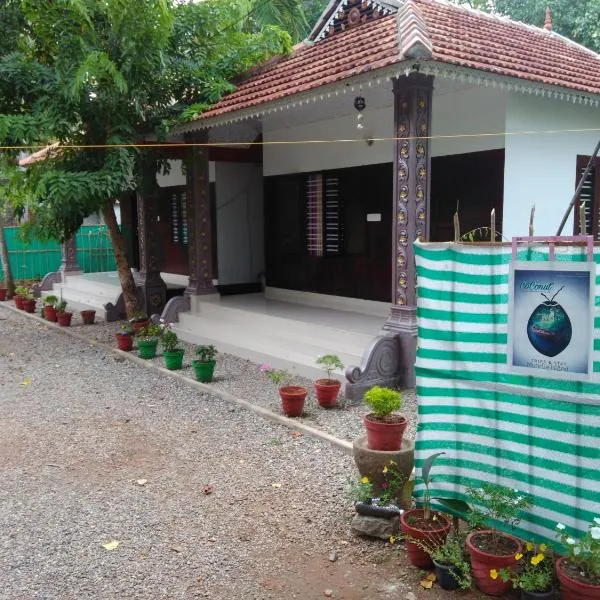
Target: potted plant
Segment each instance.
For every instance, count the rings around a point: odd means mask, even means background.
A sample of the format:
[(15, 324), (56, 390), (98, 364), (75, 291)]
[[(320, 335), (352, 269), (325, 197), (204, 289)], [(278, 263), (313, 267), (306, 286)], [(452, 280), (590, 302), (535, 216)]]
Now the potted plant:
[(24, 310), (23, 303), (28, 293), (28, 289), (22, 286), (17, 286), (15, 289), (15, 294), (13, 298), (15, 305), (19, 310)]
[(44, 304), (43, 309), (43, 316), (47, 321), (57, 323), (57, 315), (55, 306), (59, 299), (54, 295), (46, 295), (43, 300)]
[(163, 355), (166, 368), (170, 370), (178, 370), (182, 368), (184, 350), (177, 347), (178, 341), (178, 336), (167, 323), (162, 329), (161, 341), (163, 348)]
[(372, 450), (389, 451), (396, 451), (401, 449), (403, 435), (407, 425), (406, 418), (392, 413), (402, 408), (402, 400), (400, 392), (396, 390), (374, 386), (365, 393), (364, 398), (365, 403), (371, 408), (372, 412), (363, 417), (366, 430), (368, 448)]
[(407, 540), (407, 550), (411, 564), (421, 568), (430, 567), (432, 563), (432, 556), (425, 548), (436, 548), (444, 543), (451, 529), (451, 521), (441, 513), (432, 511), (430, 506), (431, 500), (429, 486), (432, 480), (431, 469), (437, 457), (445, 453), (441, 452), (431, 455), (424, 460), (421, 469), (421, 478), (425, 487), (423, 498), (422, 507), (404, 511), (401, 516), (400, 522), (401, 528)]
[(70, 326), (73, 313), (66, 311), (67, 302), (61, 299), (56, 305), (56, 311), (58, 324), (62, 326)]
[(382, 469), (383, 477), (378, 487), (382, 490), (376, 496), (374, 486), (367, 476), (361, 477), (359, 481), (350, 483), (350, 495), (354, 500), (354, 505), (357, 513), (365, 515), (388, 518), (400, 514), (399, 499), (399, 494), (406, 482), (404, 474), (399, 471), (395, 460), (390, 460)]
[(503, 568), (514, 569), (517, 562), (516, 556), (523, 553), (522, 542), (513, 536), (489, 527), (491, 523), (500, 522), (513, 529), (519, 524), (521, 511), (532, 506), (531, 500), (517, 490), (483, 482), (481, 487), (467, 489), (466, 493), (471, 507), (468, 516), (469, 523), (474, 530), (467, 536), (466, 544), (471, 560), (473, 575), (477, 585), (481, 591), (493, 596), (499, 596), (507, 592), (511, 587), (511, 582), (502, 580), (497, 574)]
[(216, 363), (217, 349), (212, 345), (201, 345), (197, 347), (195, 354), (197, 357), (192, 363), (197, 380), (201, 382), (211, 382), (212, 380)]
[(28, 313), (32, 314), (35, 312), (36, 304), (36, 300), (31, 292), (28, 291), (24, 298), (22, 302), (23, 304), (23, 310)]
[(308, 389), (302, 386), (292, 385), (292, 374), (288, 371), (284, 369), (276, 370), (265, 364), (259, 368), (272, 382), (279, 386), (279, 394), (281, 399), (283, 412), (289, 417), (298, 417), (302, 415), (305, 400), (308, 393)]
[(519, 553), (514, 556), (517, 561), (516, 568), (502, 569), (491, 574), (492, 578), (500, 577), (505, 582), (511, 582), (514, 588), (521, 590), (521, 600), (551, 600), (554, 596), (554, 567), (551, 550), (543, 543), (538, 546), (531, 542), (526, 542), (524, 553)]
[(116, 332), (115, 336), (117, 343), (119, 349), (123, 351), (131, 351), (133, 347), (133, 343), (134, 331), (133, 326), (128, 322), (122, 322), (120, 326), (120, 331)]
[(143, 359), (151, 359), (155, 357), (158, 343), (161, 333), (161, 329), (159, 325), (154, 323), (149, 323), (146, 327), (140, 330), (138, 334), (138, 349), (139, 357)]
[(319, 379), (315, 382), (315, 390), (318, 403), (321, 407), (328, 408), (335, 406), (341, 385), (341, 382), (333, 378), (333, 371), (338, 370), (343, 371), (344, 365), (338, 356), (329, 354), (317, 358), (316, 362), (325, 372), (327, 378)]
[(91, 309), (88, 309), (80, 311), (80, 315), (82, 319), (84, 325), (94, 325), (96, 311)]
[(135, 335), (139, 335), (143, 330), (147, 328), (150, 323), (148, 316), (142, 311), (135, 311), (131, 313), (129, 320), (134, 330)]
[(557, 534), (566, 551), (566, 556), (559, 558), (556, 563), (556, 572), (559, 580), (563, 600), (598, 600), (600, 596), (600, 517), (596, 517), (589, 526), (587, 532), (578, 540), (570, 536), (563, 524), (557, 524)]

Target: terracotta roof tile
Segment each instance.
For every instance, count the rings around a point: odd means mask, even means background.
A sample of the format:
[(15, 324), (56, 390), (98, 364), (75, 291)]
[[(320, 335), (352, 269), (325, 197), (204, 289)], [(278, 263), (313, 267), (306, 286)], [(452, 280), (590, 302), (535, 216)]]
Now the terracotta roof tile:
[[(410, 0), (421, 14), (425, 27), (423, 31), (430, 39), (432, 50), (432, 60), (539, 83), (559, 86), (593, 94), (600, 94), (600, 56), (553, 32), (512, 21), (508, 19), (448, 3), (442, 0)], [(274, 101), (339, 81), (364, 72), (388, 66), (404, 59), (399, 50), (396, 15), (390, 15), (332, 36), (311, 45), (302, 45), (290, 56), (273, 61), (241, 83), (238, 88), (198, 118), (205, 119)]]

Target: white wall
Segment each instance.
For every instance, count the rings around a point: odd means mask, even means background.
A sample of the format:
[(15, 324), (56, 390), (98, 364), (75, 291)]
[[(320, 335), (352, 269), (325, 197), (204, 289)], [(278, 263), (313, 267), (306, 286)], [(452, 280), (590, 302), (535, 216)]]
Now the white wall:
[[(289, 127), (275, 127), (268, 115), (264, 117), (264, 141), (288, 141), (356, 139), (360, 141), (320, 144), (266, 145), (264, 149), (264, 176), (312, 171), (391, 162), (393, 158), (393, 141), (377, 141), (370, 147), (360, 138), (389, 138), (393, 136), (393, 106), (369, 110), (367, 98), (367, 107), (363, 113), (365, 128), (359, 133), (355, 113), (346, 116), (315, 121)], [(506, 98), (505, 93), (489, 88), (474, 88), (454, 91), (434, 96), (432, 110), (432, 135), (452, 135), (500, 132), (504, 131)], [(432, 140), (432, 156), (437, 156), (504, 148), (504, 136), (476, 138), (472, 137)]]
[(164, 176), (162, 173), (157, 173), (156, 177), (159, 187), (181, 186), (186, 184), (186, 179), (182, 169), (183, 164), (181, 160), (169, 160), (170, 172)]
[(262, 170), (260, 165), (238, 163), (216, 162), (216, 191), (218, 278), (220, 285), (247, 283), (259, 281), (259, 275), (264, 272), (264, 231)]
[[(519, 135), (506, 135), (506, 146), (504, 196), (503, 235), (508, 238), (518, 235), (527, 235), (531, 205), (536, 204), (535, 225), (535, 235), (555, 235), (558, 225), (576, 187), (576, 158), (577, 154), (590, 155), (598, 141), (599, 133), (595, 132)], [(506, 132), (545, 131), (571, 129), (600, 128), (600, 110), (561, 101), (538, 97), (526, 96), (514, 93), (510, 96), (507, 104)], [(564, 236), (573, 234), (572, 215), (563, 232)]]

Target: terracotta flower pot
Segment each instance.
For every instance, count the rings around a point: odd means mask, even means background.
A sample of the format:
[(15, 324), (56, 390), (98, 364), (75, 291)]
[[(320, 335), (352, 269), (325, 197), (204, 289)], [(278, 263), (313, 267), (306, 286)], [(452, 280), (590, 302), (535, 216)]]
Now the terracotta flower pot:
[(297, 417), (301, 416), (303, 409), (305, 400), (308, 393), (308, 389), (301, 386), (284, 386), (279, 389), (279, 392), (282, 403), (282, 408), (287, 417)]
[(0, 288), (0, 301), (5, 301), (7, 296), (7, 288)]
[(139, 335), (140, 331), (145, 328), (149, 326), (150, 320), (148, 319), (143, 319), (145, 320), (134, 321), (132, 324), (134, 329), (135, 335)]
[(336, 405), (337, 400), (341, 386), (341, 382), (331, 379), (320, 379), (315, 382), (315, 387), (316, 397), (319, 405), (324, 408), (330, 408)]
[(57, 321), (57, 315), (55, 307), (50, 305), (45, 305), (43, 311), (44, 309), (44, 317), (47, 321), (56, 323)]
[(408, 541), (408, 538), (421, 541), (428, 546), (440, 545), (444, 542), (450, 531), (451, 527), (451, 523), (444, 515), (434, 512), (430, 513), (437, 518), (429, 522), (425, 521), (426, 526), (421, 523), (424, 521), (424, 513), (423, 509), (412, 509), (402, 513), (400, 520), (401, 529), (407, 539), (406, 547), (411, 564), (420, 568), (427, 568), (432, 566), (433, 562), (429, 554), (415, 543)]
[(207, 362), (203, 362), (199, 360), (193, 360), (192, 365), (194, 369), (197, 381), (206, 383), (212, 381), (213, 376), (216, 363), (216, 360), (211, 361)]
[(36, 300), (34, 299), (25, 299), (23, 302), (23, 308), (25, 312), (33, 314), (35, 312), (36, 304)]
[(467, 536), (466, 541), (467, 549), (471, 558), (472, 572), (473, 577), (479, 589), (486, 594), (493, 596), (501, 596), (510, 590), (513, 584), (509, 581), (505, 583), (499, 575), (494, 579), (490, 573), (494, 570), (498, 571), (503, 568), (513, 567), (517, 564), (516, 553), (522, 553), (523, 547), (521, 541), (514, 537), (504, 533), (496, 533), (506, 543), (506, 551), (499, 555), (489, 553), (480, 549), (479, 545), (482, 541), (491, 537), (493, 531), (487, 530), (473, 532)]
[(83, 310), (79, 312), (82, 319), (84, 325), (94, 325), (96, 311), (94, 310)]
[(70, 326), (73, 313), (67, 312), (60, 312), (62, 313), (57, 313), (57, 320), (59, 325), (67, 327)]
[(19, 295), (14, 295), (13, 298), (16, 308), (23, 310), (23, 303), (25, 299), (24, 297)]
[(594, 585), (575, 579), (567, 572), (568, 564), (567, 558), (563, 557), (557, 560), (556, 565), (556, 573), (560, 583), (561, 593), (562, 600), (600, 600), (600, 585)]
[(133, 333), (128, 334), (124, 333), (116, 333), (115, 336), (117, 343), (119, 349), (123, 351), (131, 351), (133, 347)]
[(407, 419), (396, 414), (396, 420), (392, 422), (385, 422), (374, 419), (373, 412), (364, 416), (364, 423), (367, 435), (367, 444), (369, 449), (383, 451), (396, 451), (401, 449), (404, 432), (407, 426)]

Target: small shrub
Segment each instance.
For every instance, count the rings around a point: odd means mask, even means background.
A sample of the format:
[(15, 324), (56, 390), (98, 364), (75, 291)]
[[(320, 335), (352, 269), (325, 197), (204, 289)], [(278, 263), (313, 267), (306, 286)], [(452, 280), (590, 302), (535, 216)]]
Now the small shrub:
[(379, 386), (374, 386), (365, 393), (364, 397), (364, 401), (371, 409), (375, 416), (385, 420), (391, 413), (400, 409), (402, 405), (402, 397), (399, 391), (388, 388), (383, 388)]
[(67, 306), (67, 302), (66, 301), (61, 299), (60, 301), (56, 303), (55, 308), (57, 313), (61, 313), (65, 312)]
[(161, 341), (163, 348), (165, 352), (172, 352), (177, 350), (178, 338), (177, 334), (170, 328), (166, 327), (162, 332)]
[(196, 350), (196, 355), (199, 361), (203, 363), (207, 363), (211, 362), (215, 360), (217, 355), (217, 351), (214, 345), (200, 345)]
[(292, 373), (285, 369), (273, 369), (266, 364), (260, 366), (260, 371), (266, 375), (271, 381), (280, 387), (284, 386), (289, 385), (293, 377)]
[(328, 355), (321, 356), (316, 359), (316, 364), (320, 366), (326, 374), (327, 379), (331, 380), (333, 376), (333, 373), (336, 369), (341, 371), (344, 369), (344, 365), (341, 360), (337, 355), (327, 354)]
[(58, 300), (57, 296), (53, 295), (47, 295), (44, 299), (44, 304), (51, 307), (55, 306), (58, 301)]

